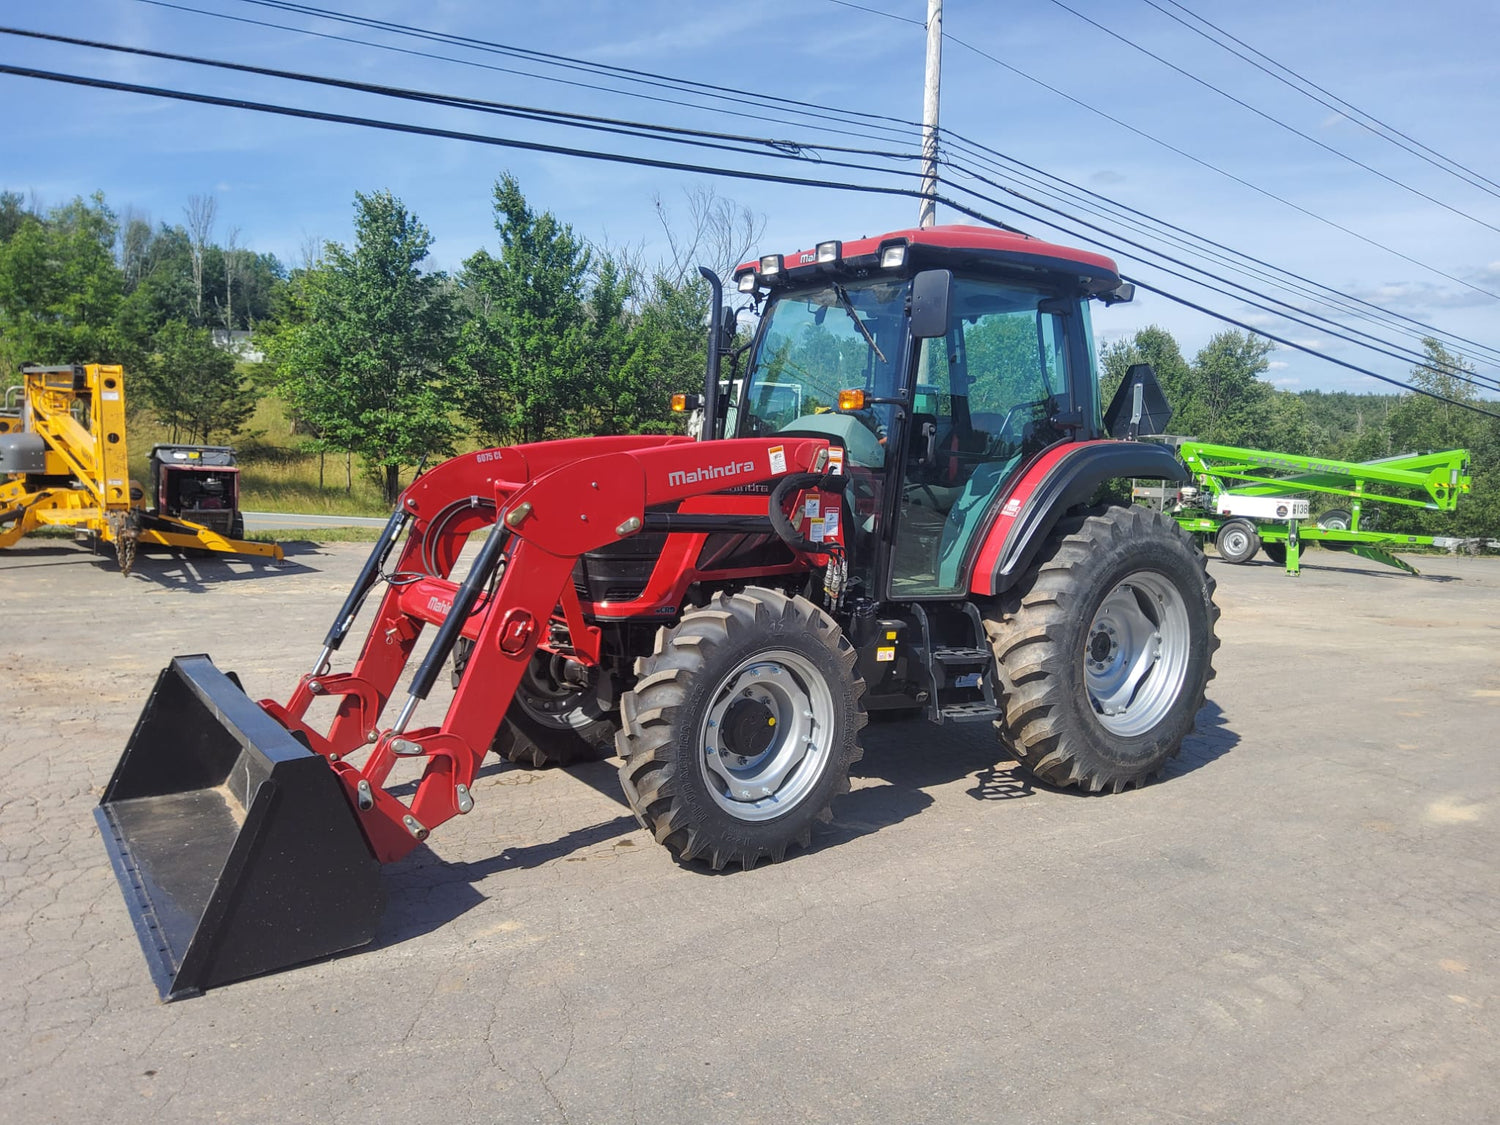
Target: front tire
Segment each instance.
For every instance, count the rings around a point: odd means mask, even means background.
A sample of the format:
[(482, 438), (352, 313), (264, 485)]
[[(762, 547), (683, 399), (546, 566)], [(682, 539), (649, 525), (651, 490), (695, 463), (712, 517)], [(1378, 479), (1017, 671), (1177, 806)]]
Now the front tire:
[(1216, 647), (1214, 587), (1202, 553), (1170, 517), (1138, 507), (1114, 506), (1059, 524), (1035, 568), (987, 624), (1004, 696), (1004, 718), (995, 725), (1023, 767), (1046, 784), (1115, 791), (1148, 781), (1177, 753), (1201, 709)]
[(677, 626), (659, 632), (654, 653), (637, 661), (637, 686), (621, 698), (622, 727), (617, 739), (622, 786), (639, 822), (680, 859), (706, 858), (716, 871), (733, 862), (748, 870), (763, 858), (780, 861), (790, 846), (809, 846), (814, 823), (831, 819), (831, 800), (849, 789), (848, 768), (862, 756), (857, 734), (864, 724), (864, 681), (854, 673), (856, 652), (835, 622), (811, 602), (767, 589), (749, 588), (737, 594), (719, 594), (705, 607), (686, 612)]

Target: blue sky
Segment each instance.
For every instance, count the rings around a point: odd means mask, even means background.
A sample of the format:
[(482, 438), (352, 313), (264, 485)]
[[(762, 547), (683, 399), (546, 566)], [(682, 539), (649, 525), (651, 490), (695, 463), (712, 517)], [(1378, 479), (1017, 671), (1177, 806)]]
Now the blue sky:
[[(1497, 300), (1475, 290), (1500, 288), (1500, 200), (1393, 147), (1195, 36), (1143, 0), (1065, 0), (1080, 12), (1282, 121), (1472, 218), (1421, 198), (1227, 101), (1096, 29), (1052, 1), (946, 0), (945, 31), (1070, 95), (1073, 102), (950, 41), (944, 51), (942, 126), (1051, 173), (1277, 265), (1497, 349)], [(451, 270), (478, 247), (494, 245), (488, 189), (503, 169), (515, 173), (533, 206), (552, 210), (589, 239), (656, 257), (665, 252), (654, 199), (683, 214), (686, 192), (707, 184), (765, 217), (764, 249), (784, 250), (911, 225), (915, 201), (730, 181), (179, 103), (0, 75), (7, 126), (0, 138), (0, 185), (54, 204), (93, 190), (156, 221), (181, 222), (190, 195), (216, 195), (220, 235), (296, 263), (311, 240), (350, 239), (353, 192), (391, 189), (435, 233), (434, 264)], [(909, 121), (920, 118), (926, 0), (858, 0), (899, 20), (828, 0), (769, 0), (756, 4), (552, 0), (531, 4), (321, 0), (319, 7), (695, 80), (732, 92), (767, 93)], [(179, 9), (131, 0), (9, 1), (2, 24), (336, 77), (703, 129), (893, 148), (806, 125), (750, 120), (657, 90), (655, 102), (496, 70), (560, 71), (230, 0), (181, 0)], [(1500, 182), (1499, 7), (1490, 0), (1235, 3), (1183, 0), (1185, 6), (1355, 105), (1480, 174)], [(419, 106), (0, 35), (0, 62), (582, 147), (611, 148), (698, 163), (712, 153)], [(1102, 236), (1125, 270), (1331, 354), (1404, 378), (1410, 364), (1373, 356), (1310, 329), (1270, 321), (1235, 298), (1158, 275), (1113, 236)], [(1156, 322), (1175, 332), (1189, 357), (1220, 325), (1148, 294), (1097, 317), (1096, 330), (1107, 340)], [(1382, 384), (1283, 348), (1269, 377), (1288, 388), (1382, 390)], [(827, 179), (856, 175), (808, 164), (725, 158), (741, 166)], [(484, 63), (489, 69), (310, 36), (309, 29)], [(1257, 192), (1101, 117), (1102, 112), (1257, 186)], [(1079, 239), (980, 203), (1027, 230), (1065, 243)], [(290, 32), (198, 14), (184, 8), (288, 25)], [(1266, 197), (1280, 195), (1326, 223)]]

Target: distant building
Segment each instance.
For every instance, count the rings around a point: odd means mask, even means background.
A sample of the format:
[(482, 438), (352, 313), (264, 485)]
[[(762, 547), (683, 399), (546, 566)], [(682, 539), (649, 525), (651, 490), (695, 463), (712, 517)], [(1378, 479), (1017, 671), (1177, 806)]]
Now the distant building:
[(254, 363), (264, 362), (264, 353), (254, 345), (253, 332), (246, 330), (229, 330), (221, 328), (213, 328), (211, 332), (213, 344), (217, 347), (232, 352), (240, 361)]

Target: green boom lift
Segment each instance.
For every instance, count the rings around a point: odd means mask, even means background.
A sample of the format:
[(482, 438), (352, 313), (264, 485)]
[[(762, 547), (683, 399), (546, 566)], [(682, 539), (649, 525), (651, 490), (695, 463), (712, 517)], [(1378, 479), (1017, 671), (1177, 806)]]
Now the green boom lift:
[[(1471, 488), (1468, 451), (1460, 449), (1398, 456), (1357, 463), (1182, 440), (1177, 451), (1196, 482), (1162, 498), (1181, 527), (1203, 540), (1213, 540), (1221, 557), (1232, 563), (1247, 563), (1261, 550), (1293, 576), (1300, 572), (1300, 545), (1314, 541), (1329, 549), (1342, 550), (1416, 574), (1416, 569), (1390, 552), (1393, 548), (1414, 546), (1459, 547), (1467, 541), (1456, 538), (1400, 534), (1376, 530), (1379, 512), (1364, 509), (1371, 502), (1450, 512)], [(1348, 506), (1326, 510), (1310, 521), (1310, 494), (1348, 498)], [(1152, 489), (1137, 489), (1138, 498), (1158, 498)]]

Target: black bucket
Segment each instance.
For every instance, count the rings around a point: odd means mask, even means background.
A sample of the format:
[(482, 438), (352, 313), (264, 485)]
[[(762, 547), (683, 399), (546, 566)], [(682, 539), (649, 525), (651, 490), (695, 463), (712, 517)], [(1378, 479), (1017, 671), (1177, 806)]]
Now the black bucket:
[(342, 786), (330, 765), (274, 721), (205, 655), (176, 657), (161, 673), (95, 814), (156, 985), (165, 1001), (194, 996), (211, 987), (304, 962), (369, 943), (385, 902), (378, 866)]

